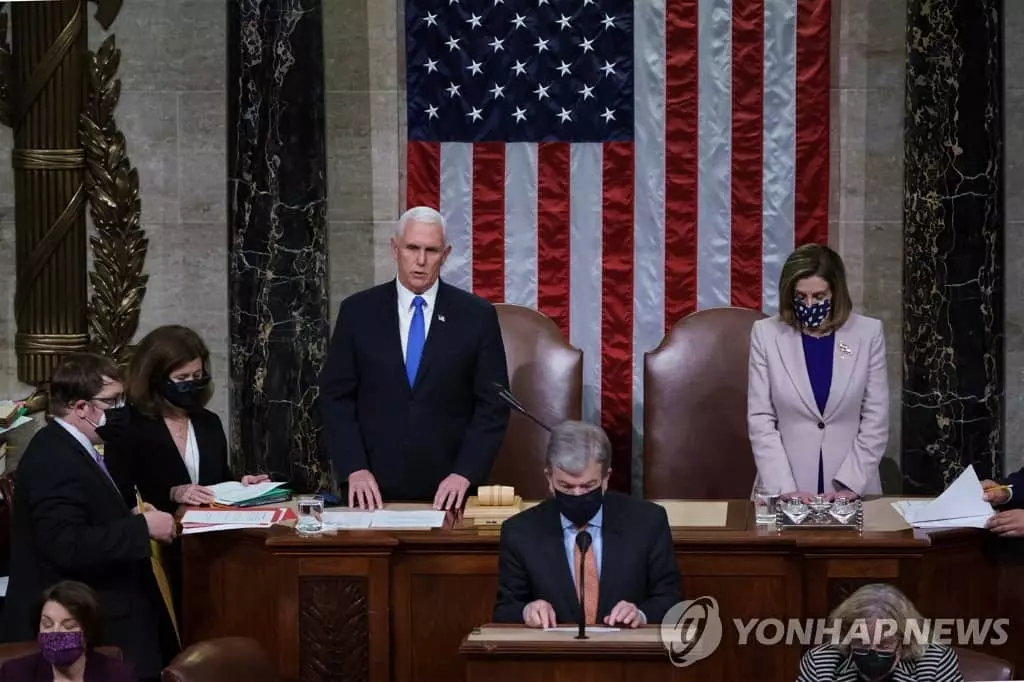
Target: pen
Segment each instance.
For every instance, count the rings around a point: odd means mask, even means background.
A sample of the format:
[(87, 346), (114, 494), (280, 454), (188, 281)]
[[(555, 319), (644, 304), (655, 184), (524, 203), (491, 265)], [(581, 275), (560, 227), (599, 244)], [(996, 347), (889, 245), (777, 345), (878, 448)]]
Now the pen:
[(990, 491), (1003, 490), (1012, 490), (1014, 485), (999, 485), (991, 487), (983, 489), (986, 492)]

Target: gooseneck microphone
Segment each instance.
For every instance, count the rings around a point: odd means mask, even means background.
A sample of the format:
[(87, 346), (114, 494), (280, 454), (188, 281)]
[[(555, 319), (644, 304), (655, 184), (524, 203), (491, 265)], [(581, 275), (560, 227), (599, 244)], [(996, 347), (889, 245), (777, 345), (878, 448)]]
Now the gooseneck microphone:
[(579, 595), (579, 604), (578, 633), (575, 639), (588, 639), (586, 632), (586, 608), (585, 589), (586, 589), (585, 578), (586, 574), (585, 569), (586, 552), (591, 548), (592, 538), (588, 531), (584, 530), (578, 533), (576, 537), (576, 544), (580, 551), (580, 561), (578, 569), (579, 581), (580, 588)]
[(551, 428), (536, 417), (521, 404), (509, 390), (509, 389), (497, 381), (492, 384), (499, 398), (515, 411), (525, 416), (550, 433)]

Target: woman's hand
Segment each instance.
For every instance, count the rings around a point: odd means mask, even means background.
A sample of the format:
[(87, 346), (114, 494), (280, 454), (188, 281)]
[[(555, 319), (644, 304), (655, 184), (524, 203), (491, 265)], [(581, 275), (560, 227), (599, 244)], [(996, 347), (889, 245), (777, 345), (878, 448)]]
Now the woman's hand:
[(172, 500), (180, 504), (199, 506), (208, 504), (213, 502), (215, 498), (214, 494), (207, 488), (198, 485), (191, 484), (172, 487), (170, 493)]
[(243, 486), (246, 486), (270, 481), (270, 476), (266, 474), (259, 474), (257, 475), (246, 475), (242, 477), (241, 482)]

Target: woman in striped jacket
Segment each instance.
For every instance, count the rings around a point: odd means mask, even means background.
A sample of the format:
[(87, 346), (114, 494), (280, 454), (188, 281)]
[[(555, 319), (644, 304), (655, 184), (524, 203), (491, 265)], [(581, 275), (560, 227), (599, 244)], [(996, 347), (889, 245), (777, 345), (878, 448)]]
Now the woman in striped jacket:
[(809, 649), (802, 659), (797, 682), (964, 682), (954, 650), (948, 646), (934, 642), (926, 622), (905, 595), (888, 584), (870, 584), (859, 589), (836, 608), (827, 625), (833, 625), (831, 642)]

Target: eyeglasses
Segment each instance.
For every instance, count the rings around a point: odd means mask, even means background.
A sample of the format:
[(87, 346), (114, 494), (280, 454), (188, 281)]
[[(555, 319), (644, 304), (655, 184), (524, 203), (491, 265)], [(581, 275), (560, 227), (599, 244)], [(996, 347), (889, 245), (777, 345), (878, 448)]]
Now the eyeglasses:
[(94, 397), (92, 401), (103, 405), (108, 409), (123, 407), (125, 403), (124, 395), (118, 395), (120, 396), (108, 397)]

